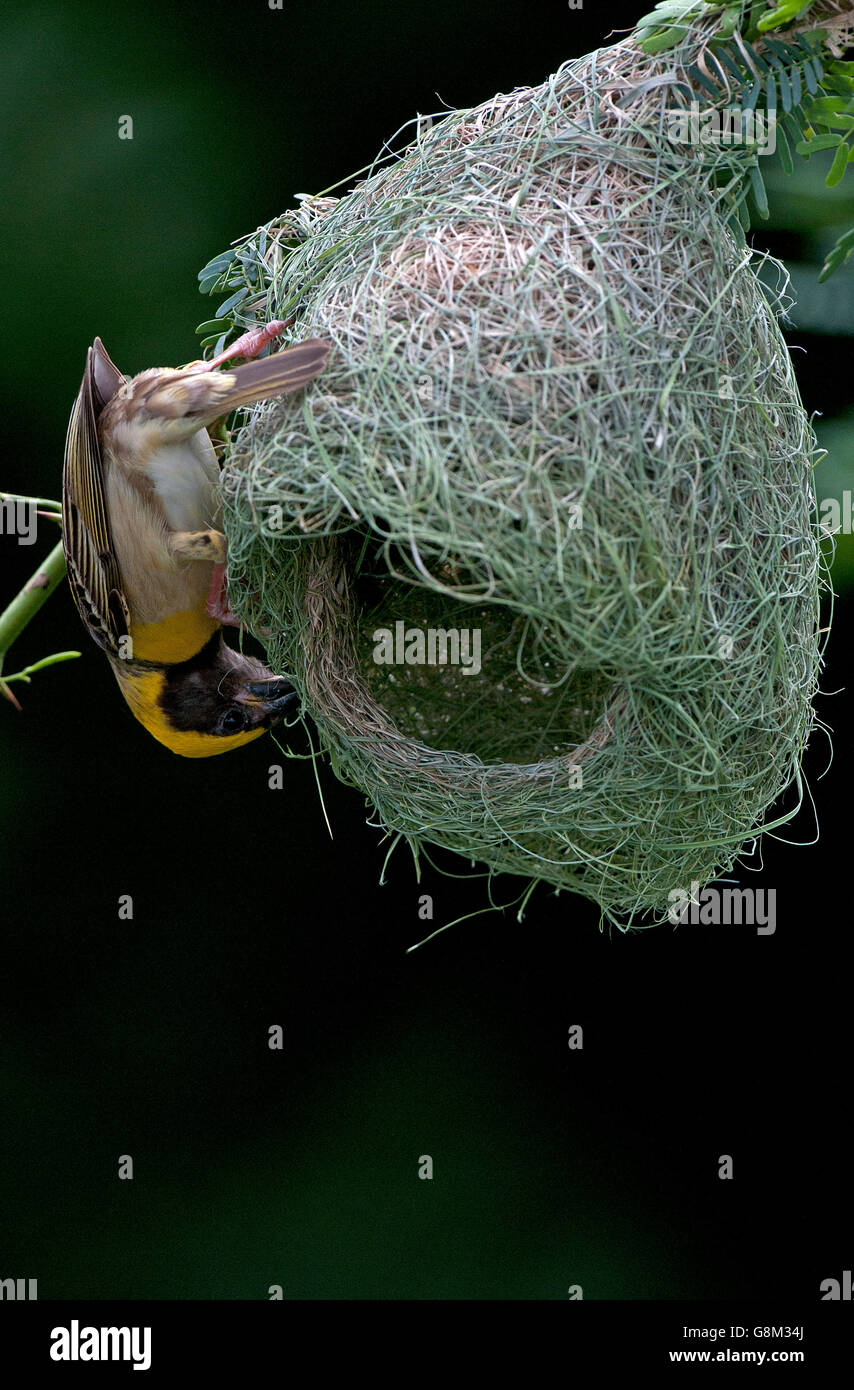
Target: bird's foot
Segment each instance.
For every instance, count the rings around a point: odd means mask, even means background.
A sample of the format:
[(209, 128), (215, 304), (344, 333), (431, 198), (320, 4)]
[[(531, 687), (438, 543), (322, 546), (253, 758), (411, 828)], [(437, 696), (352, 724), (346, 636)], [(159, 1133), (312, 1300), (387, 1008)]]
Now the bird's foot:
[(211, 561), (224, 568), (227, 551), (227, 541), (224, 534), (214, 529), (199, 531), (173, 531), (168, 534), (168, 545), (172, 554), (178, 558), (205, 561)]
[(216, 357), (204, 364), (205, 370), (213, 370), (224, 363), (234, 358), (255, 359), (272, 340), (280, 336), (294, 320), (283, 321), (274, 320), (263, 326), (246, 332)]

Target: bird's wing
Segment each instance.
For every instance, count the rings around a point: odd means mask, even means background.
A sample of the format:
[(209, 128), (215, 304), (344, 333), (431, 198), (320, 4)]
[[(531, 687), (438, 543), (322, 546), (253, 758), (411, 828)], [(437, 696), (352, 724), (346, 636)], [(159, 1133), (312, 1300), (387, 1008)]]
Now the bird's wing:
[(108, 653), (117, 654), (120, 639), (129, 633), (130, 618), (112, 540), (105, 498), (103, 466), (98, 435), (98, 419), (110, 389), (114, 393), (124, 379), (110, 361), (100, 341), (96, 340), (94, 347), (89, 349), (84, 377), (71, 414), (65, 446), (62, 501), (62, 537), (71, 590), (84, 624), (95, 641)]

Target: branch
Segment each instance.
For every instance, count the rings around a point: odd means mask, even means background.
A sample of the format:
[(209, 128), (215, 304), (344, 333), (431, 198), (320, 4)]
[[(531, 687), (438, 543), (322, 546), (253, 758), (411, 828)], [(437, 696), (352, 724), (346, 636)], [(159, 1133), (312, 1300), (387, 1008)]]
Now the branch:
[[(67, 570), (62, 545), (58, 544), (0, 616), (0, 672), (9, 649), (61, 582)], [(16, 673), (5, 676), (0, 675), (0, 692), (20, 709), (18, 703), (8, 686), (13, 681), (29, 681), (32, 673), (52, 664), (79, 656), (80, 652), (62, 652), (42, 659)], [(56, 506), (46, 502), (45, 506)]]

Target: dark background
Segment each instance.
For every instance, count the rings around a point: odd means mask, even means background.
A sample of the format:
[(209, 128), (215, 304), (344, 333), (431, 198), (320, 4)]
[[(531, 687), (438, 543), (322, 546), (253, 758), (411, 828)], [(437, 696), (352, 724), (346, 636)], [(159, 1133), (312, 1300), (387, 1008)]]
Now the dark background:
[[(268, 738), (227, 759), (180, 761), (145, 736), (122, 704), (107, 665), (85, 638), (65, 586), (14, 650), (9, 670), (53, 650), (79, 646), (84, 656), (17, 688), (24, 714), (0, 702), (2, 917), (0, 1000), (0, 1277), (38, 1277), (40, 1298), (264, 1299), (272, 1283), (293, 1299), (562, 1299), (578, 1283), (587, 1299), (819, 1298), (819, 1282), (852, 1266), (846, 1122), (850, 1096), (847, 694), (822, 697), (818, 714), (835, 729), (835, 763), (818, 733), (806, 761), (822, 839), (809, 806), (753, 859), (740, 882), (777, 890), (777, 934), (766, 938), (736, 927), (663, 927), (626, 935), (602, 930), (592, 903), (539, 889), (520, 924), (513, 913), (478, 915), (407, 956), (426, 930), (417, 913), (419, 893), (433, 894), (436, 925), (485, 906), (484, 880), (413, 874), (407, 850), (398, 850), (380, 887), (383, 846), (359, 795), (320, 773), (335, 839), (326, 832), (310, 762), (286, 763), (286, 791), (267, 790), (267, 766), (283, 758)], [(1, 89), (6, 323), (3, 489), (59, 496), (63, 436), (88, 345), (97, 333), (126, 372), (195, 357), (194, 327), (214, 310), (196, 291), (196, 271), (235, 237), (361, 167), (409, 117), (534, 82), (640, 16), (646, 6), (461, 0), (295, 4), (71, 4), (20, 5), (6, 23)], [(850, 378), (854, 275), (848, 266), (820, 291), (815, 276), (836, 222), (854, 214), (851, 186), (822, 197), (822, 171), (770, 179), (773, 216), (756, 241), (786, 255), (802, 298), (791, 335), (806, 408), (823, 413), (826, 491), (854, 486), (854, 422)], [(844, 687), (850, 639), (851, 541), (843, 540), (835, 576), (840, 595), (823, 690)], [(3, 603), (56, 539), (47, 524), (31, 549), (0, 538)], [(120, 1154), (134, 1156), (134, 1181), (117, 1180)], [(733, 1155), (734, 1181), (718, 1181), (718, 1156)], [(283, 1025), (285, 1050), (268, 1050), (267, 1028)], [(584, 1051), (567, 1050), (570, 1025), (584, 1026)], [(119, 895), (133, 895), (134, 920), (118, 921)], [(134, 117), (134, 140), (117, 139), (119, 116)], [(416, 1177), (421, 1154), (436, 1164), (432, 1183)]]

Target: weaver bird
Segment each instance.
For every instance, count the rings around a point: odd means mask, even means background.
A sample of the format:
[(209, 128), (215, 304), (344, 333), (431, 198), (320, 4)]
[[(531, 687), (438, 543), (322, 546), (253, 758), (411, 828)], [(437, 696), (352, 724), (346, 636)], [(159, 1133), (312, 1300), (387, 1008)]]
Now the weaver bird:
[(281, 717), (295, 693), (287, 680), (272, 674), (258, 660), (234, 651), (224, 642), (223, 623), (234, 623), (225, 594), (226, 539), (222, 531), (218, 462), (206, 426), (238, 407), (297, 391), (324, 369), (330, 345), (316, 338), (225, 371), (214, 370), (233, 357), (253, 358), (286, 326), (277, 321), (244, 336), (217, 358), (181, 369), (151, 369), (128, 379), (115, 367), (99, 338), (88, 352), (85, 374), (69, 422), (63, 470), (62, 537), (71, 589), (86, 629), (107, 655), (123, 696), (135, 716), (157, 740), (178, 754), (197, 758), (229, 751), (259, 737)]

